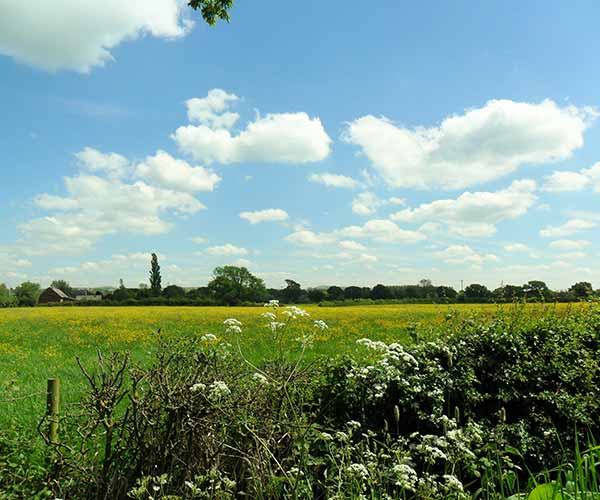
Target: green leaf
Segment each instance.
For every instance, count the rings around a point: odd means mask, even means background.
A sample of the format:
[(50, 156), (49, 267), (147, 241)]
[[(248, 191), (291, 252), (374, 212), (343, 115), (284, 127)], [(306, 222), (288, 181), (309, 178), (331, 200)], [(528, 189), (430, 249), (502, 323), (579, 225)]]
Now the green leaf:
[(555, 483), (551, 483), (547, 484), (543, 484), (538, 486), (532, 491), (528, 497), (528, 500), (562, 500), (563, 497), (557, 484)]

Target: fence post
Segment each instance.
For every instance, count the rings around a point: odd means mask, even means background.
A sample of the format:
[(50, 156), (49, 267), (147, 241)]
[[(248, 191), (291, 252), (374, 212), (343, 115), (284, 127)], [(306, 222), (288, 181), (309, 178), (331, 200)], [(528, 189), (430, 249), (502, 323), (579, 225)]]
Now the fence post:
[(60, 383), (59, 379), (48, 379), (47, 386), (47, 414), (50, 423), (49, 428), (49, 434), (48, 438), (50, 443), (58, 443), (59, 411), (60, 389)]

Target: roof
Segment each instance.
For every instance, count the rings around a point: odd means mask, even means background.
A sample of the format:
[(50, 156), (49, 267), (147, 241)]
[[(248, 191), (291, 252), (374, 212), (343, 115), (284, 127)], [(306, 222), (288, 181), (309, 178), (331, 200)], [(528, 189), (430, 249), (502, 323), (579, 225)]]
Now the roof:
[(66, 294), (61, 290), (55, 287), (50, 287), (49, 289), (56, 293), (58, 296), (64, 299), (71, 299), (71, 297)]

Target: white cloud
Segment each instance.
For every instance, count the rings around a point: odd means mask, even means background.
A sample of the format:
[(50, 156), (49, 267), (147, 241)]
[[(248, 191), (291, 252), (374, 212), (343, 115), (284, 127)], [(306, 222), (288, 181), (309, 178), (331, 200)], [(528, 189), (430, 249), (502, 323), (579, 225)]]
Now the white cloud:
[(192, 155), (195, 159), (208, 163), (217, 162), (223, 164), (229, 164), (245, 162), (260, 162), (298, 164), (323, 160), (329, 155), (331, 140), (325, 131), (319, 118), (312, 118), (303, 112), (293, 113), (268, 114), (264, 117), (258, 117), (237, 135), (232, 135), (230, 131), (224, 128), (213, 129), (206, 125), (191, 125), (179, 127), (172, 136), (182, 150)]
[(268, 221), (282, 221), (288, 219), (289, 216), (287, 212), (281, 209), (276, 209), (272, 208), (268, 209), (250, 212), (251, 211), (246, 211), (239, 214), (240, 218), (244, 219), (254, 225), (255, 224)]
[(555, 171), (550, 175), (545, 177), (545, 180), (542, 189), (548, 192), (574, 192), (582, 190), (591, 182), (587, 176), (577, 172), (563, 171)]
[(409, 208), (397, 212), (390, 217), (394, 220), (408, 222), (441, 222), (447, 224), (451, 233), (466, 237), (482, 237), (494, 235), (496, 231), (496, 224), (507, 219), (513, 219), (523, 215), (532, 207), (536, 200), (535, 191), (536, 185), (533, 180), (526, 179), (514, 181), (508, 188), (494, 192), (465, 192), (455, 199), (436, 200), (413, 209)]
[(591, 243), (586, 240), (576, 240), (560, 239), (562, 240), (557, 240), (550, 242), (549, 246), (556, 249), (563, 250), (579, 250), (588, 247)]
[(558, 226), (548, 226), (541, 230), (540, 231), (540, 236), (545, 237), (556, 237), (569, 236), (577, 233), (581, 231), (594, 228), (597, 224), (594, 222), (582, 219), (575, 218), (568, 220), (565, 224)]
[(550, 192), (577, 192), (582, 190), (588, 186), (593, 186), (596, 192), (600, 192), (600, 161), (587, 169), (582, 169), (578, 172), (568, 171), (555, 171), (550, 175), (545, 177), (545, 182), (542, 190)]
[(352, 204), (352, 211), (359, 215), (366, 216), (374, 214), (379, 206), (383, 203), (381, 201), (373, 192), (364, 192), (359, 194), (353, 199)]
[(86, 73), (94, 67), (103, 66), (114, 58), (110, 51), (125, 40), (132, 40), (144, 35), (170, 39), (184, 36), (191, 26), (190, 21), (183, 19), (184, 3), (178, 0), (105, 0), (100, 2), (87, 0), (61, 0), (34, 2), (9, 0), (2, 3), (0, 19), (0, 53), (12, 57), (21, 62), (50, 71), (68, 69)]
[(337, 231), (336, 234), (342, 237), (348, 238), (365, 239), (371, 239), (378, 242), (389, 243), (414, 243), (425, 239), (425, 235), (417, 231), (406, 230), (402, 229), (392, 221), (383, 219), (374, 219), (368, 221), (362, 226), (348, 226)]
[(65, 185), (69, 196), (61, 197), (44, 194), (36, 198), (36, 202), (41, 208), (66, 211), (66, 213), (55, 214), (34, 219), (19, 226), (24, 238), (19, 244), (23, 252), (34, 255), (55, 254), (74, 254), (90, 250), (99, 239), (106, 235), (120, 233), (151, 235), (162, 234), (170, 229), (170, 223), (161, 217), (168, 212), (177, 215), (192, 215), (206, 207), (190, 194), (154, 187), (141, 181), (130, 184), (117, 180), (82, 174), (78, 176), (65, 178)]
[(574, 252), (568, 252), (557, 255), (557, 258), (561, 260), (569, 261), (573, 259), (580, 259), (586, 257), (586, 253), (584, 252), (576, 251)]
[(326, 233), (316, 233), (312, 231), (304, 229), (301, 229), (289, 235), (284, 239), (292, 243), (303, 246), (320, 246), (330, 244), (335, 242), (336, 238), (334, 235)]
[(221, 129), (219, 128), (229, 129), (233, 127), (239, 118), (239, 114), (225, 111), (229, 108), (231, 102), (239, 101), (239, 97), (234, 94), (230, 94), (221, 89), (211, 89), (206, 98), (193, 98), (186, 101), (188, 120), (191, 122), (197, 122), (208, 126), (214, 129)]
[(192, 237), (191, 240), (193, 243), (198, 244), (205, 244), (208, 240), (204, 237)]
[(583, 146), (583, 133), (596, 114), (592, 109), (570, 106), (562, 108), (549, 99), (537, 104), (533, 104), (503, 100), (491, 100), (482, 108), (468, 110), (462, 115), (457, 115), (446, 118), (439, 127), (410, 129), (396, 125), (386, 118), (378, 118), (370, 115), (357, 119), (349, 124), (343, 136), (347, 142), (358, 145), (387, 184), (396, 187), (431, 188), (437, 186), (449, 189), (457, 189), (496, 179), (514, 171), (524, 164), (544, 164), (569, 158), (575, 150)]
[(526, 245), (521, 243), (512, 243), (504, 245), (504, 250), (510, 253), (528, 253), (532, 250)]
[(339, 247), (345, 250), (356, 251), (364, 251), (368, 249), (362, 244), (358, 242), (351, 240), (343, 240), (338, 243)]
[(117, 178), (125, 176), (130, 172), (131, 168), (130, 162), (122, 155), (115, 153), (103, 153), (91, 147), (87, 147), (74, 155), (79, 161), (81, 166), (93, 173), (104, 173), (111, 177)]
[(485, 262), (496, 262), (498, 259), (496, 255), (492, 254), (481, 254), (475, 251), (470, 247), (466, 245), (452, 245), (441, 251), (435, 252), (432, 254), (438, 258), (449, 264), (461, 264), (468, 263), (476, 265), (480, 265)]
[(242, 247), (238, 247), (232, 244), (228, 243), (223, 245), (210, 247), (206, 249), (206, 253), (211, 255), (224, 256), (246, 255), (250, 252), (248, 250)]
[(322, 184), (326, 186), (333, 187), (349, 189), (353, 189), (359, 187), (360, 183), (356, 180), (351, 177), (339, 174), (327, 173), (320, 174), (313, 174), (309, 176), (309, 181)]
[(217, 174), (207, 169), (200, 166), (192, 166), (184, 160), (176, 159), (164, 151), (160, 150), (154, 156), (150, 156), (136, 167), (136, 175), (140, 178), (149, 180), (154, 184), (165, 188), (183, 192), (193, 193), (201, 191), (212, 191), (221, 180)]

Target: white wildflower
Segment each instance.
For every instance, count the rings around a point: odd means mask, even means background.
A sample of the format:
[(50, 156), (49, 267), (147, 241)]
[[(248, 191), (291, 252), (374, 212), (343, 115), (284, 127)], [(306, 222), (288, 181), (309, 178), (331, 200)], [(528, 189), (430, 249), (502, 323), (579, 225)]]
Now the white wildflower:
[(206, 389), (206, 385), (202, 383), (195, 383), (190, 387), (190, 391), (195, 392), (200, 392), (205, 390)]
[(252, 377), (253, 379), (261, 384), (268, 385), (268, 379), (263, 374), (256, 372), (252, 375)]
[(271, 312), (264, 312), (266, 313), (262, 313), (262, 316), (268, 320), (271, 321), (275, 321), (277, 317), (276, 314), (275, 314)]
[(299, 317), (307, 317), (311, 315), (306, 311), (296, 306), (289, 306), (285, 308), (287, 309), (282, 313), (287, 316), (291, 319), (295, 319)]
[(408, 465), (404, 464), (398, 464), (392, 467), (392, 472), (395, 479), (394, 484), (402, 488), (413, 492), (418, 479), (416, 471)]
[(266, 303), (265, 302), (264, 307), (270, 307), (276, 309), (279, 307), (279, 300), (268, 300), (270, 301)]
[(224, 381), (216, 381), (211, 384), (210, 389), (210, 398), (216, 400), (221, 399), (230, 395), (232, 393)]
[(286, 323), (273, 321), (269, 323), (269, 326), (272, 332), (272, 333), (276, 333), (277, 331), (278, 330), (283, 328), (287, 325), (285, 324)]
[(462, 483), (456, 476), (452, 475), (445, 475), (443, 476), (446, 482), (446, 486), (450, 489), (456, 491), (463, 491), (463, 485)]
[(213, 343), (218, 341), (217, 337), (213, 334), (209, 334), (211, 333), (207, 334), (206, 334), (201, 337), (200, 336), (200, 341), (208, 343)]
[(320, 434), (320, 438), (324, 441), (331, 441), (333, 440), (333, 436), (330, 434), (326, 432), (321, 432)]
[(324, 330), (328, 329), (328, 325), (322, 320), (315, 320), (314, 323), (314, 327), (318, 329)]
[(367, 468), (362, 464), (356, 463), (352, 463), (354, 464), (349, 465), (347, 469), (351, 474), (358, 477), (362, 480), (366, 480), (368, 478), (369, 474)]
[(353, 429), (357, 429), (361, 427), (361, 423), (353, 420), (351, 420), (346, 423), (346, 424), (349, 428)]

